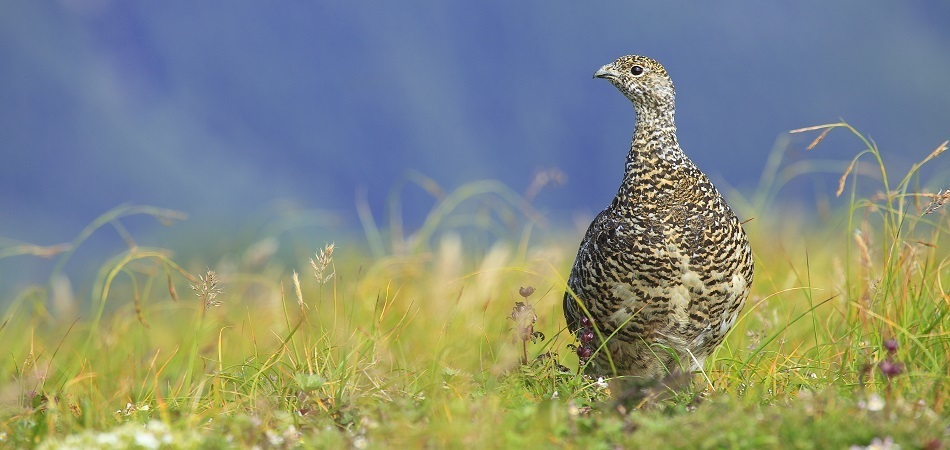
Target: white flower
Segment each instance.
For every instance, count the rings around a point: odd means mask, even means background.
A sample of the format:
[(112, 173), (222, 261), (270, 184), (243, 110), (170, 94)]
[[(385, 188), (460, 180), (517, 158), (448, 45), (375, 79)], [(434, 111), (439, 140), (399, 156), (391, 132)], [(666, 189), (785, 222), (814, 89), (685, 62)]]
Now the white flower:
[(269, 443), (273, 446), (281, 446), (284, 442), (284, 438), (280, 435), (274, 431), (269, 429), (265, 431)]
[(117, 435), (113, 433), (101, 433), (95, 436), (95, 441), (99, 444), (107, 446), (117, 446), (119, 443), (119, 439)]
[(574, 402), (575, 401), (569, 401), (568, 406), (568, 411), (569, 415), (573, 416), (577, 416), (580, 414), (580, 410)]
[(143, 432), (139, 433), (136, 433), (134, 437), (134, 443), (139, 446), (148, 449), (157, 449), (160, 444), (159, 440), (150, 432)]
[(885, 402), (883, 398), (879, 395), (873, 392), (868, 398), (867, 403), (867, 410), (873, 412), (880, 411), (885, 407)]
[(901, 446), (895, 443), (892, 437), (886, 437), (882, 440), (883, 439), (877, 437), (872, 440), (869, 446), (864, 446), (852, 445), (849, 450), (900, 450)]

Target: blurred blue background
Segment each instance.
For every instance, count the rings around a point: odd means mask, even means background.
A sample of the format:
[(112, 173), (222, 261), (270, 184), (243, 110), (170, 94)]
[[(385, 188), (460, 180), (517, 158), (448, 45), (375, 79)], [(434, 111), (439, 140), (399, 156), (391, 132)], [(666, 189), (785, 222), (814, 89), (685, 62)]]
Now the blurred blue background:
[[(747, 192), (754, 189), (773, 145), (787, 130), (845, 119), (874, 138), (899, 173), (950, 135), (950, 2), (760, 2), (553, 2), (547, 1), (411, 2), (251, 2), (247, 1), (143, 2), (108, 0), (30, 1), (3, 1), (0, 10), (0, 237), (44, 245), (67, 241), (101, 213), (125, 201), (185, 210), (192, 218), (183, 226), (206, 246), (225, 241), (242, 224), (288, 205), (325, 213), (326, 227), (359, 231), (355, 202), (362, 191), (374, 213), (383, 214), (389, 193), (415, 170), (449, 190), (472, 180), (493, 178), (523, 192), (538, 169), (559, 168), (568, 178), (563, 186), (545, 189), (534, 202), (551, 219), (568, 223), (573, 214), (594, 214), (609, 202), (618, 184), (634, 121), (631, 105), (606, 82), (590, 79), (596, 69), (623, 54), (640, 53), (659, 59), (672, 75), (678, 94), (677, 121), (684, 150), (719, 185)], [(800, 151), (814, 135), (791, 138), (792, 157), (848, 158), (861, 149), (854, 139), (833, 140), (813, 153)], [(421, 188), (406, 188), (402, 213), (408, 225), (417, 224), (434, 202)], [(0, 260), (0, 284), (19, 283), (33, 262)], [(807, 183), (785, 194), (809, 199), (815, 186)], [(152, 222), (140, 220), (142, 228), (147, 236)]]

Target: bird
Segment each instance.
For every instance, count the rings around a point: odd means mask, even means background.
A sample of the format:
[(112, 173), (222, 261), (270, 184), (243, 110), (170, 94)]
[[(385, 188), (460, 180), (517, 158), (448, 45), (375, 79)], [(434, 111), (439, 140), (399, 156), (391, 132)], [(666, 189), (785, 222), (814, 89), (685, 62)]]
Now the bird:
[(577, 339), (576, 353), (587, 375), (654, 381), (701, 370), (706, 358), (723, 342), (749, 295), (754, 273), (753, 254), (742, 224), (713, 183), (681, 150), (674, 121), (675, 91), (671, 78), (660, 63), (647, 56), (625, 55), (595, 71), (594, 78), (610, 81), (634, 106), (636, 122), (621, 184), (611, 203), (593, 219), (580, 244), (567, 284), (562, 306), (568, 327)]

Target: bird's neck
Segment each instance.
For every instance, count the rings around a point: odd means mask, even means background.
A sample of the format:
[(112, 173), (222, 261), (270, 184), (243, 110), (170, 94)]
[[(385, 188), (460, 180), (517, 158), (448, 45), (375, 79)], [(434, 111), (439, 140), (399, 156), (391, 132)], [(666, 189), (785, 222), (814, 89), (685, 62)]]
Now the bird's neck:
[(676, 129), (673, 110), (662, 111), (638, 108), (635, 128), (630, 150), (627, 156), (623, 181), (615, 201), (642, 203), (656, 197), (650, 193), (656, 194), (673, 187), (673, 177), (686, 165), (691, 164), (681, 150), (676, 135)]

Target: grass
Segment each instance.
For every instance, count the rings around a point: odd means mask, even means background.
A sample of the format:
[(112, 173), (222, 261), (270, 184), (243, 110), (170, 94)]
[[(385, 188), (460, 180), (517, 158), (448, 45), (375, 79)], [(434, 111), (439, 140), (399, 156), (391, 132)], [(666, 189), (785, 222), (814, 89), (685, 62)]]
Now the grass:
[[(358, 206), (368, 243), (328, 244), (288, 271), (272, 261), (274, 236), (267, 236), (213, 270), (188, 271), (165, 249), (137, 247), (120, 223), (126, 216), (146, 214), (161, 220), (181, 219), (181, 213), (150, 207), (122, 206), (103, 216), (68, 246), (40, 247), (25, 245), (0, 249), (0, 257), (58, 256), (49, 284), (20, 292), (0, 318), (0, 447), (165, 448), (402, 447), (745, 448), (897, 448), (946, 448), (950, 439), (950, 295), (950, 257), (943, 242), (948, 232), (947, 193), (923, 190), (916, 165), (896, 183), (887, 174), (875, 144), (841, 122), (803, 131), (820, 133), (812, 147), (834, 128), (848, 130), (866, 149), (842, 166), (840, 210), (811, 224), (774, 202), (776, 188), (767, 182), (751, 197), (731, 196), (740, 216), (755, 218), (746, 224), (756, 257), (756, 278), (750, 299), (733, 331), (686, 392), (673, 393), (623, 415), (613, 406), (605, 381), (580, 376), (559, 306), (578, 239), (541, 228), (527, 196), (496, 183), (479, 181), (445, 194), (431, 180), (415, 179), (438, 197), (437, 205), (416, 234), (405, 237), (394, 219), (387, 238), (366, 207)], [(130, 248), (103, 265), (88, 301), (74, 299), (60, 281), (59, 269), (88, 236), (108, 223), (127, 239)], [(774, 155), (764, 179), (787, 179), (779, 155)], [(946, 142), (922, 161), (927, 163), (946, 149)]]

